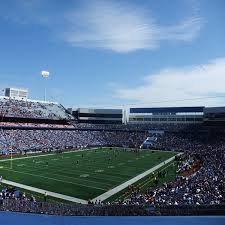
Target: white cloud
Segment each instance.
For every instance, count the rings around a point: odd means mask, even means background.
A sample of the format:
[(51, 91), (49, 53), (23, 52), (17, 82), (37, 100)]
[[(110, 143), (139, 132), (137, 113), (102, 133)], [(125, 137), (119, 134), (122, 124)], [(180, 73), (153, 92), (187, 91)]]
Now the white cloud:
[(89, 4), (85, 4), (79, 11), (74, 11), (66, 15), (65, 19), (69, 22), (68, 24), (67, 31), (62, 33), (62, 38), (69, 43), (75, 46), (102, 48), (122, 53), (129, 52), (141, 49), (155, 49), (160, 45), (160, 41), (169, 40), (190, 41), (197, 37), (204, 21), (198, 16), (192, 16), (177, 24), (165, 27), (158, 24), (149, 12), (139, 7), (113, 1), (93, 1)]
[(69, 22), (69, 30), (63, 34), (63, 38), (71, 44), (86, 47), (95, 47), (108, 49), (119, 52), (127, 52), (139, 49), (151, 48), (155, 48), (157, 44), (155, 37), (159, 31), (152, 18), (148, 17), (144, 11), (132, 8), (130, 5), (117, 3), (110, 1), (95, 1), (90, 4), (85, 5), (77, 14), (77, 11), (67, 14), (66, 18)]
[[(116, 98), (127, 100), (131, 100), (138, 104), (146, 104), (162, 106), (183, 105), (204, 105), (209, 106), (220, 105), (224, 105), (225, 101), (225, 57), (223, 58), (216, 59), (204, 65), (193, 66), (181, 68), (173, 68), (163, 69), (157, 73), (145, 76), (143, 80), (143, 84), (134, 88), (117, 88), (114, 93)], [(224, 96), (220, 98), (215, 98), (211, 96)]]
[[(160, 46), (161, 41), (191, 41), (197, 38), (204, 23), (203, 19), (199, 15), (193, 2), (190, 8), (190, 16), (174, 24), (168, 25), (159, 24), (149, 9), (145, 9), (139, 5), (135, 5), (127, 1), (127, 3), (116, 0), (105, 0), (79, 1), (79, 4), (73, 4), (73, 1), (62, 9), (55, 8), (52, 10), (55, 1), (32, 0), (30, 1), (26, 0), (16, 1), (9, 0), (8, 6), (0, 10), (1, 17), (7, 20), (22, 24), (33, 23), (48, 27), (53, 33), (57, 37), (73, 46), (78, 46), (88, 48), (100, 48), (122, 53), (130, 52), (142, 49), (154, 49)], [(14, 4), (14, 7), (9, 6)]]

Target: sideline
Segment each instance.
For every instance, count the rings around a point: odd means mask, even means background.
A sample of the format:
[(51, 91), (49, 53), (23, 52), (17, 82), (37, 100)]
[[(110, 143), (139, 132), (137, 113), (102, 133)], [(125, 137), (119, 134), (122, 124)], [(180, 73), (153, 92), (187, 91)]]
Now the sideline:
[(46, 192), (48, 196), (50, 196), (61, 199), (77, 203), (85, 204), (89, 203), (85, 200), (81, 199), (70, 196), (65, 195), (49, 191), (42, 189), (41, 189), (26, 185), (11, 181), (3, 179), (2, 182), (2, 183), (17, 187), (31, 191), (43, 194), (43, 196)]
[(163, 166), (174, 160), (176, 156), (179, 156), (184, 153), (180, 153), (162, 162), (150, 169), (144, 172), (129, 180), (114, 188), (100, 195), (93, 199), (91, 200), (95, 202), (97, 200), (103, 201), (117, 193), (121, 191), (130, 185), (131, 185), (141, 179), (148, 175), (156, 170), (157, 170)]

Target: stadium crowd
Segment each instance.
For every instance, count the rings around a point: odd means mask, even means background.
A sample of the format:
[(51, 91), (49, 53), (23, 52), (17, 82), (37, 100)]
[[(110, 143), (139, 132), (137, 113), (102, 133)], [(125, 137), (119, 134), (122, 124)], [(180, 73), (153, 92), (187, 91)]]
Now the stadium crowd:
[(0, 137), (0, 149), (11, 150), (22, 153), (24, 151), (50, 150), (58, 149), (62, 150), (68, 148), (80, 148), (90, 146), (108, 146), (139, 147), (143, 142), (145, 138), (145, 133), (134, 132), (116, 131), (96, 131), (66, 130), (23, 130), (15, 129), (13, 130), (1, 130)]
[(53, 129), (51, 128), (59, 129), (70, 128), (70, 129), (74, 128), (73, 125), (69, 124), (60, 124), (44, 123), (29, 123), (13, 122), (0, 122), (0, 127), (4, 128), (6, 127), (19, 128), (27, 127), (32, 128), (46, 128)]
[(73, 126), (78, 129), (93, 129), (112, 130), (119, 130), (138, 131), (143, 131), (156, 130), (171, 131), (190, 130), (196, 129), (200, 129), (201, 125), (199, 124), (191, 124), (193, 125), (181, 123), (179, 124), (172, 123), (170, 124), (166, 124), (160, 123), (162, 124), (156, 123), (137, 123), (117, 124), (99, 124), (83, 123), (79, 123), (76, 121), (72, 121)]
[[(139, 215), (151, 215), (146, 209), (146, 207), (140, 206), (139, 207), (135, 206), (120, 206), (94, 205), (67, 204), (54, 203), (46, 202), (46, 199), (38, 202), (33, 195), (27, 196), (25, 192), (21, 192), (21, 191), (14, 187), (4, 187), (0, 192), (0, 210), (9, 211), (36, 213), (46, 214), (53, 215), (73, 215), (86, 216), (97, 215), (101, 216), (116, 215), (134, 215), (132, 216)], [(153, 216), (154, 212), (151, 213)]]
[(32, 195), (29, 197), (27, 197), (25, 192), (21, 192), (18, 188), (17, 190), (15, 187), (8, 186), (10, 187), (4, 187), (0, 192), (0, 205), (2, 204), (4, 200), (14, 200), (23, 201), (36, 202), (36, 200), (34, 196)]
[(4, 97), (5, 98), (0, 98), (0, 113), (1, 117), (10, 117), (23, 118), (44, 119), (53, 119), (57, 120), (62, 119), (70, 119), (72, 118), (60, 104), (48, 102), (33, 101), (25, 100), (21, 100)]
[(143, 206), (131, 205), (127, 206), (123, 205), (88, 205), (59, 203), (37, 202), (31, 201), (27, 199), (12, 199), (8, 198), (0, 202), (0, 210), (9, 211), (21, 212), (32, 213), (36, 213), (52, 215), (76, 216), (144, 216), (157, 215), (158, 213), (153, 210), (148, 210), (147, 206), (141, 205)]

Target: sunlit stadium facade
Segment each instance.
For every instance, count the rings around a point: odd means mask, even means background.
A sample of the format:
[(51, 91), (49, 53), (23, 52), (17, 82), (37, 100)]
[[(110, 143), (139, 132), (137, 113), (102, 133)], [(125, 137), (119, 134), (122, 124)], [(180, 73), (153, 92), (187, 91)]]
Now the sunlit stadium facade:
[(203, 122), (204, 114), (204, 107), (164, 107), (160, 108), (130, 108), (128, 120), (129, 123), (201, 123)]

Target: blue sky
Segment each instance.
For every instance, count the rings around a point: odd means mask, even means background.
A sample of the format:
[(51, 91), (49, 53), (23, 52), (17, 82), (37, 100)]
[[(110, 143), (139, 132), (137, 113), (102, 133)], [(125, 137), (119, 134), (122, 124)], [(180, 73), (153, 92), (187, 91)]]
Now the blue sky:
[[(123, 105), (150, 106), (209, 105), (207, 106), (225, 105), (225, 24), (225, 0), (175, 0), (169, 1), (155, 0), (76, 0), (60, 1), (46, 0), (8, 0), (0, 2), (0, 26), (1, 30), (0, 41), (0, 88), (11, 87), (24, 87), (29, 89), (30, 98), (37, 99), (43, 99), (44, 87), (45, 83), (47, 87), (48, 100), (60, 102), (66, 106), (119, 106)], [(48, 81), (44, 82), (39, 73), (43, 70), (47, 70), (51, 73)], [(213, 96), (222, 96), (217, 98), (210, 98)]]

